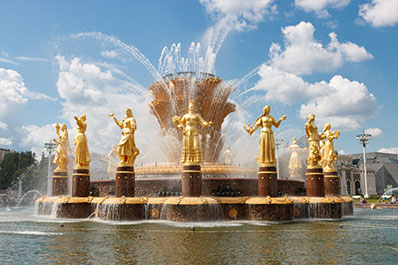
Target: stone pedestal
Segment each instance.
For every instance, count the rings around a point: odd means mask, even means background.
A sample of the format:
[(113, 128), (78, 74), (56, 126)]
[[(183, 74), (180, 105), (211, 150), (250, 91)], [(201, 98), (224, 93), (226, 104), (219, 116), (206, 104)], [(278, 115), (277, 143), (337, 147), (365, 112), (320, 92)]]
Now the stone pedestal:
[(66, 171), (55, 171), (53, 172), (52, 187), (52, 196), (67, 195), (68, 195), (68, 172)]
[(278, 195), (278, 189), (277, 174), (276, 167), (274, 166), (265, 166), (261, 165), (259, 166), (258, 175), (258, 196), (260, 197), (264, 197), (268, 196), (273, 197), (277, 197)]
[(135, 193), (135, 174), (134, 167), (132, 166), (120, 166), (118, 167), (117, 167), (115, 183), (115, 196), (118, 197), (123, 197), (121, 196), (130, 197), (134, 197)]
[(72, 197), (88, 197), (90, 194), (90, 178), (89, 169), (75, 169), (73, 170), (72, 183)]
[(183, 166), (182, 177), (182, 196), (189, 197), (198, 197), (202, 195), (202, 185), (201, 170), (201, 166), (199, 165), (185, 165)]
[(339, 188), (340, 187), (339, 178), (338, 174), (336, 170), (332, 170), (334, 171), (324, 171), (324, 177), (325, 195), (328, 196), (338, 196), (340, 195)]
[(323, 197), (325, 196), (325, 192), (324, 179), (323, 170), (320, 166), (316, 168), (307, 168), (306, 173), (306, 194), (307, 196), (316, 197)]

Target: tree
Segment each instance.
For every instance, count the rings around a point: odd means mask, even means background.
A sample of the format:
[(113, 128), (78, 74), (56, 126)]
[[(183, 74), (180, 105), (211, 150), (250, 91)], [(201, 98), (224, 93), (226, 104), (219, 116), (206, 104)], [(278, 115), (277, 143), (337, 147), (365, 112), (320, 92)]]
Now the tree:
[(12, 152), (5, 155), (3, 160), (0, 165), (1, 170), (0, 171), (0, 189), (7, 189), (14, 185), (18, 182), (18, 178), (23, 174), (29, 169), (30, 171), (35, 165), (35, 153), (29, 151), (26, 152)]

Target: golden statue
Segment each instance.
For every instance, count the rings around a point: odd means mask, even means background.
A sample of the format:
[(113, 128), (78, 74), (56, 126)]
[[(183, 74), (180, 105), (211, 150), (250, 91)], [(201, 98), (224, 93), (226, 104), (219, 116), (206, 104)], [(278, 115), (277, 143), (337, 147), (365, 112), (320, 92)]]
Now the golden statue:
[(291, 152), (289, 163), (289, 168), (290, 178), (299, 178), (301, 177), (298, 172), (302, 167), (302, 163), (300, 157), (300, 153), (304, 152), (307, 149), (305, 148), (303, 149), (299, 147), (298, 143), (297, 145), (297, 140), (294, 136), (293, 139), (292, 144), (289, 145), (288, 148), (292, 153)]
[(334, 147), (333, 140), (338, 138), (340, 134), (340, 130), (331, 131), (331, 126), (328, 122), (323, 129), (323, 133), (321, 133), (321, 138), (326, 140), (322, 148), (321, 158), (321, 163), (325, 171), (334, 171), (335, 169), (335, 162), (338, 157), (338, 156), (335, 152)]
[(84, 114), (79, 117), (73, 116), (76, 121), (77, 127), (77, 135), (76, 135), (74, 140), (74, 144), (76, 147), (76, 156), (75, 160), (76, 168), (88, 168), (91, 160), (88, 147), (87, 140), (85, 133), (87, 128), (86, 119), (86, 115)]
[(273, 133), (272, 126), (278, 128), (281, 122), (287, 118), (284, 114), (278, 121), (275, 121), (274, 117), (269, 115), (270, 111), (270, 106), (268, 105), (263, 108), (263, 113), (256, 120), (252, 128), (249, 123), (243, 127), (251, 136), (260, 126), (262, 127), (259, 145), (258, 162), (263, 165), (270, 166), (274, 166), (276, 161), (275, 156), (275, 142)]
[(174, 124), (183, 132), (183, 142), (181, 162), (185, 164), (200, 164), (202, 160), (201, 145), (200, 146), (198, 126), (199, 125), (204, 128), (212, 126), (212, 121), (207, 122), (202, 118), (200, 114), (194, 112), (194, 102), (192, 99), (189, 103), (188, 113), (183, 116), (182, 118), (178, 116), (174, 116), (173, 119)]
[(119, 127), (119, 128), (123, 130), (121, 139), (117, 147), (117, 152), (119, 157), (121, 161), (118, 166), (134, 166), (135, 159), (139, 153), (139, 149), (136, 147), (135, 142), (134, 134), (137, 128), (135, 119), (130, 108), (126, 108), (126, 116), (120, 123), (112, 112), (109, 116), (113, 118), (115, 122)]
[(320, 144), (320, 140), (322, 140), (323, 136), (318, 133), (318, 129), (316, 125), (314, 123), (315, 118), (315, 114), (311, 114), (307, 116), (307, 121), (305, 124), (305, 130), (306, 134), (309, 144), (309, 152), (307, 162), (307, 167), (309, 168), (313, 168), (320, 167), (321, 155)]
[[(62, 124), (62, 128), (57, 122), (56, 127), (56, 132), (58, 137), (57, 141), (54, 137), (53, 140), (57, 145), (57, 148), (55, 156), (53, 161), (57, 166), (58, 167), (54, 170), (57, 172), (63, 172), (67, 171), (67, 167), (69, 160), (68, 153), (69, 145), (69, 141), (67, 128), (66, 124)], [(62, 132), (60, 134), (60, 128)]]
[(228, 165), (232, 165), (233, 163), (233, 159), (234, 155), (231, 150), (229, 144), (228, 146), (227, 144), (226, 149), (223, 154), (223, 159), (224, 164)]

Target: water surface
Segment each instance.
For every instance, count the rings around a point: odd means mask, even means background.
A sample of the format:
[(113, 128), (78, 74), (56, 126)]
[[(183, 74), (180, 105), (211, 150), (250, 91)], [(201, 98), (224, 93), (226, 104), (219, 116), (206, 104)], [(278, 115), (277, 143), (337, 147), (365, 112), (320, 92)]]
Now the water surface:
[(354, 216), (346, 217), (341, 220), (297, 220), (287, 223), (245, 222), (184, 223), (162, 222), (109, 222), (97, 220), (54, 219), (33, 214), (33, 208), (18, 207), (8, 210), (0, 207), (0, 264), (178, 264), (398, 264), (398, 210), (380, 209), (373, 211), (366, 209), (355, 209)]

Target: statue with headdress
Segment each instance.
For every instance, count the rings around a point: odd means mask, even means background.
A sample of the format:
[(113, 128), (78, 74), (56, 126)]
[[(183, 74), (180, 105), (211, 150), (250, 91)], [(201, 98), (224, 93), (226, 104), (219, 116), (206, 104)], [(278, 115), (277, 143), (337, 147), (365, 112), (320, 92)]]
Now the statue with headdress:
[(288, 147), (288, 148), (291, 152), (289, 163), (289, 168), (290, 178), (301, 178), (298, 171), (302, 168), (302, 163), (300, 157), (300, 153), (304, 152), (307, 149), (305, 148), (303, 149), (298, 145), (297, 140), (294, 136), (292, 142)]
[(57, 172), (63, 172), (67, 171), (67, 167), (69, 160), (68, 154), (69, 146), (69, 141), (67, 128), (66, 124), (62, 124), (62, 126), (61, 126), (57, 123), (55, 127), (56, 127), (56, 131), (58, 138), (58, 140), (54, 138), (53, 139), (53, 140), (57, 145), (55, 156), (53, 161), (57, 166), (58, 167), (54, 170)]
[(75, 164), (76, 164), (78, 168), (88, 168), (91, 160), (87, 142), (87, 139), (85, 133), (87, 129), (86, 117), (85, 113), (78, 118), (77, 116), (73, 116), (76, 121), (77, 127), (77, 133), (74, 139), (74, 144), (76, 147), (76, 151)]
[(192, 100), (189, 102), (188, 113), (181, 117), (177, 116), (173, 116), (173, 122), (183, 133), (183, 141), (181, 162), (185, 164), (200, 164), (202, 160), (201, 143), (200, 145), (198, 126), (199, 125), (204, 128), (212, 126), (212, 121), (207, 122), (203, 119), (199, 113), (195, 113), (194, 105), (194, 101)]
[(324, 128), (322, 134), (321, 132), (321, 136), (325, 141), (325, 143), (323, 144), (321, 156), (321, 162), (322, 166), (324, 169), (324, 171), (334, 171), (335, 169), (335, 161), (337, 160), (338, 156), (335, 152), (333, 141), (334, 140), (338, 138), (340, 134), (340, 130), (331, 131), (331, 124), (327, 123)]
[(270, 117), (270, 106), (268, 105), (263, 108), (263, 112), (256, 120), (252, 127), (248, 122), (243, 128), (251, 135), (260, 127), (262, 127), (261, 132), (259, 146), (258, 158), (258, 162), (262, 165), (274, 166), (276, 161), (275, 152), (275, 141), (273, 133), (272, 126), (278, 128), (281, 122), (287, 118), (284, 114), (277, 122), (272, 115)]
[(315, 114), (311, 114), (307, 116), (307, 121), (305, 124), (305, 130), (309, 145), (309, 152), (307, 162), (307, 167), (310, 168), (315, 168), (320, 167), (321, 155), (321, 151), (320, 142), (323, 138), (323, 136), (318, 133), (318, 127), (314, 124), (315, 118)]

